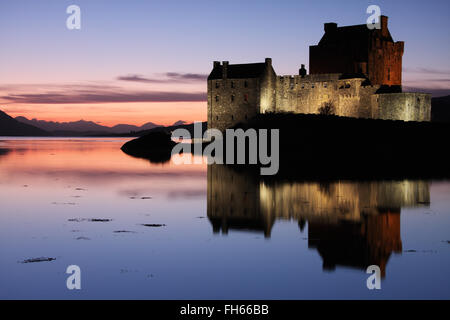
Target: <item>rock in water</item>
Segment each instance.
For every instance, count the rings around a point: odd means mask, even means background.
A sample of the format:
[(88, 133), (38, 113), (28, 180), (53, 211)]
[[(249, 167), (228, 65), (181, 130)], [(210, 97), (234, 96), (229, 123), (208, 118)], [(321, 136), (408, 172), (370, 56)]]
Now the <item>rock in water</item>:
[(127, 154), (135, 157), (144, 158), (156, 163), (161, 163), (166, 162), (170, 160), (171, 154), (172, 149), (177, 143), (171, 140), (171, 134), (161, 131), (153, 132), (138, 138), (130, 141), (124, 144), (120, 149)]

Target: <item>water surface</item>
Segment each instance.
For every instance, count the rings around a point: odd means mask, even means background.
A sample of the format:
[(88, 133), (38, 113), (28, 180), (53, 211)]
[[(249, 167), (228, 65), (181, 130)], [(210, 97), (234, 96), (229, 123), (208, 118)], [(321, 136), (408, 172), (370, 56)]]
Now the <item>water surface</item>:
[[(0, 298), (64, 299), (93, 298), (180, 299), (272, 299), (421, 298), (450, 298), (449, 280), (450, 272), (450, 182), (443, 181), (409, 180), (385, 181), (264, 181), (243, 171), (216, 165), (176, 165), (172, 162), (156, 164), (124, 154), (119, 148), (127, 139), (109, 138), (52, 139), (0, 138)], [(369, 291), (366, 286), (366, 267), (372, 264), (380, 265), (383, 277), (381, 291)], [(82, 289), (69, 291), (66, 287), (66, 267), (73, 264), (80, 266), (82, 273)], [(21, 263), (26, 260), (41, 257), (56, 258), (51, 261)]]

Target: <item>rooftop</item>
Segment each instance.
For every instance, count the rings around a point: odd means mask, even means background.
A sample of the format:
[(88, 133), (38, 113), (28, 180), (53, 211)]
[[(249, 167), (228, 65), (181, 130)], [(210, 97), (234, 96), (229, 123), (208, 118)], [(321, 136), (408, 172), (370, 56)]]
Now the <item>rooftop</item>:
[[(232, 79), (258, 78), (262, 76), (266, 70), (266, 63), (252, 63), (248, 64), (232, 64), (226, 66), (227, 70), (227, 78)], [(215, 64), (213, 69), (208, 78), (208, 80), (213, 80), (222, 79), (224, 66), (223, 64)]]

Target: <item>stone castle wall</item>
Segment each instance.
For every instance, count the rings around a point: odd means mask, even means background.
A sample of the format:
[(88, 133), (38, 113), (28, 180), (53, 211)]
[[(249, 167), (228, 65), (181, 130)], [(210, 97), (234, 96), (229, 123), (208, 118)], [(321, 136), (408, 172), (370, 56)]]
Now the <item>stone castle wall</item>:
[(431, 121), (431, 98), (429, 94), (419, 93), (390, 93), (376, 94), (382, 86), (376, 85), (368, 85), (366, 79), (359, 78), (345, 79), (339, 79), (339, 74), (320, 74), (304, 76), (281, 76), (277, 78), (276, 95), (276, 112), (289, 112), (305, 114), (319, 114), (321, 107), (329, 103), (333, 106), (335, 115), (346, 117), (412, 121)]
[(391, 93), (387, 94), (376, 94), (371, 97), (373, 112), (373, 117), (378, 119), (391, 120), (418, 121), (431, 121), (431, 97), (429, 94), (421, 93)]
[[(246, 78), (228, 78), (227, 71), (222, 72), (222, 78), (209, 80), (207, 81), (208, 91), (208, 128), (214, 128), (222, 131), (232, 127), (239, 123), (244, 123), (255, 116), (263, 110), (268, 112), (275, 111), (276, 101), (276, 84), (277, 76), (272, 66), (272, 59), (266, 58), (264, 65), (264, 70), (258, 77)], [(228, 69), (228, 62), (223, 62)]]
[(372, 83), (388, 85), (402, 85), (402, 58), (404, 51), (404, 42), (384, 42), (377, 39), (373, 39), (373, 43), (371, 45), (373, 49), (369, 51), (368, 58), (368, 78)]
[(276, 93), (276, 99), (277, 103), (276, 108), (276, 112), (288, 112), (310, 114), (316, 114), (320, 113), (320, 108), (327, 104), (331, 104), (334, 109), (334, 114), (347, 117), (368, 118), (372, 117), (371, 97), (379, 88), (379, 86), (364, 86), (365, 79), (354, 78), (354, 79), (339, 80), (339, 74), (328, 74), (328, 75), (290, 76), (278, 77)]
[(247, 121), (253, 117), (259, 112), (261, 85), (261, 80), (258, 78), (249, 78), (247, 79), (228, 79), (212, 80), (208, 81), (208, 129), (214, 128), (221, 130), (232, 127), (238, 123)]

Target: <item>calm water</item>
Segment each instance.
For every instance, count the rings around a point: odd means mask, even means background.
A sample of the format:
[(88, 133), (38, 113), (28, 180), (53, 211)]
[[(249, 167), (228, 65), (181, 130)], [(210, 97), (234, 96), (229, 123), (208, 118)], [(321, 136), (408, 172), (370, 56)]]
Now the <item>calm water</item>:
[[(450, 183), (443, 181), (367, 181), (301, 182), (265, 181), (223, 166), (155, 164), (125, 155), (120, 149), (125, 139), (0, 139), (0, 298), (63, 298), (213, 299), (420, 298), (450, 298)], [(382, 291), (369, 291), (366, 286), (366, 267), (372, 264), (378, 264), (383, 272)], [(82, 273), (82, 289), (69, 291), (66, 287), (66, 267), (73, 264), (80, 266)], [(57, 258), (48, 262), (21, 263), (25, 260), (40, 257)], [(88, 221), (90, 219), (112, 219), (105, 222)], [(149, 227), (142, 224), (165, 224), (160, 227)]]

